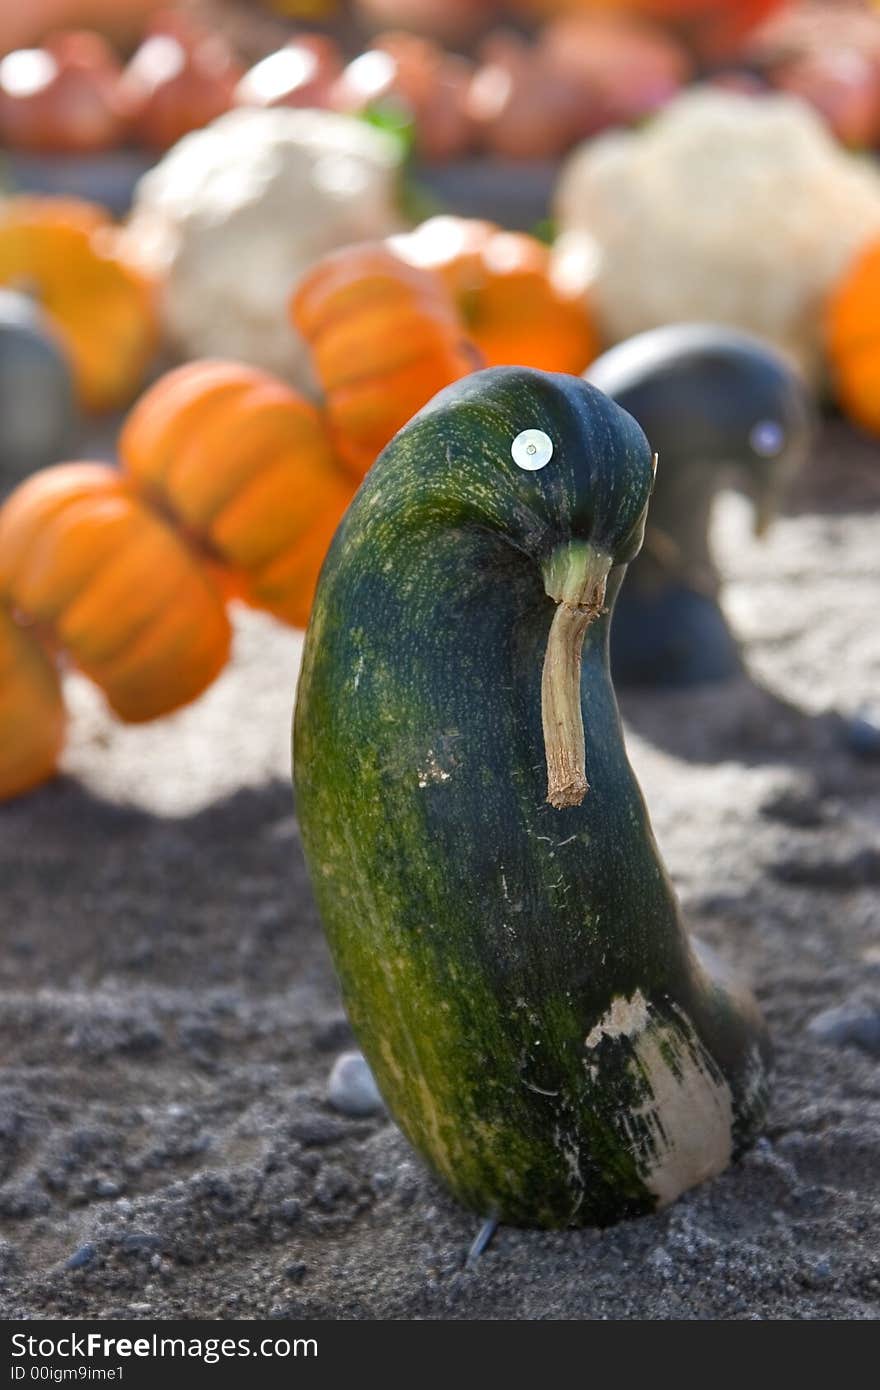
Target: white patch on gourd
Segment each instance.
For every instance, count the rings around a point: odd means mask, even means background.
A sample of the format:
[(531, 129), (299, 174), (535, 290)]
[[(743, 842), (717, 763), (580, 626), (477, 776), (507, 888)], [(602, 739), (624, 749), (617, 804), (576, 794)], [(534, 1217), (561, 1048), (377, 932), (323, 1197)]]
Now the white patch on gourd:
[(585, 1038), (585, 1046), (589, 1049), (594, 1049), (604, 1037), (617, 1038), (623, 1036), (631, 1038), (643, 1031), (648, 1022), (648, 1004), (641, 990), (637, 990), (629, 999), (617, 995), (606, 1012)]
[[(633, 1047), (629, 1069), (646, 1087), (648, 1095), (644, 1103), (620, 1120), (624, 1138), (636, 1162), (642, 1180), (662, 1208), (676, 1199), (682, 1192), (723, 1171), (731, 1161), (733, 1145), (733, 1105), (730, 1089), (686, 1015), (676, 1007), (674, 1020), (657, 1016), (639, 989), (630, 997), (617, 996), (584, 1041), (587, 1049), (594, 1053), (604, 1039), (627, 1038)], [(601, 1077), (601, 1052), (587, 1067), (594, 1082)]]
[[(637, 1062), (652, 1091), (652, 1099), (638, 1112), (652, 1131), (655, 1148), (641, 1172), (647, 1188), (657, 1196), (659, 1207), (671, 1203), (684, 1191), (723, 1171), (731, 1161), (733, 1144), (733, 1111), (731, 1091), (692, 1029), (690, 1040), (685, 1040), (674, 1030), (658, 1025), (646, 1030), (635, 1047)], [(663, 1053), (662, 1042), (678, 1042), (681, 1049), (676, 1058), (677, 1070), (673, 1070)]]

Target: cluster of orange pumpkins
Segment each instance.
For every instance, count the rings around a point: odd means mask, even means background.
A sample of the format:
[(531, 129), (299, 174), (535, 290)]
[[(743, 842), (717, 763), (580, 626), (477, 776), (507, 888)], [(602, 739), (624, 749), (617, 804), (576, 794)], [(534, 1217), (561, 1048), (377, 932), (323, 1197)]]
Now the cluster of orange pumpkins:
[[(583, 371), (600, 346), (582, 298), (554, 283), (548, 250), (531, 237), (502, 231), (490, 223), (448, 217), (429, 220), (414, 232), (337, 251), (316, 264), (299, 284), (290, 303), (291, 320), (309, 346), (322, 397), (318, 405), (264, 371), (227, 361), (194, 362), (167, 373), (141, 397), (124, 422), (119, 441), (120, 469), (93, 463), (60, 464), (30, 476), (0, 508), (0, 799), (23, 792), (53, 775), (66, 728), (59, 670), (65, 659), (97, 683), (120, 718), (142, 722), (168, 713), (196, 697), (217, 675), (228, 658), (231, 631), (225, 602), (233, 597), (304, 627), (326, 549), (356, 487), (382, 447), (437, 390), (481, 366), (513, 363), (574, 373)], [(880, 300), (880, 244), (869, 248), (840, 286), (829, 309), (829, 341), (840, 397), (855, 419), (880, 433), (880, 347), (868, 304)]]
[(506, 233), (487, 223), (445, 219), (387, 243), (354, 247), (321, 261), (299, 286), (291, 307), (294, 322), (310, 346), (324, 399), (320, 406), (261, 370), (230, 362), (193, 362), (165, 375), (142, 396), (124, 422), (119, 442), (120, 469), (97, 463), (60, 464), (33, 474), (0, 507), (0, 799), (24, 791), (53, 775), (63, 742), (65, 719), (59, 669), (65, 659), (98, 684), (116, 714), (128, 721), (152, 720), (195, 698), (224, 667), (231, 640), (225, 601), (234, 596), (293, 625), (305, 626), (322, 559), (355, 487), (387, 440), (438, 388), (486, 363), (519, 361), (574, 372), (587, 365), (598, 345), (582, 304), (552, 283), (547, 249), (530, 237)]

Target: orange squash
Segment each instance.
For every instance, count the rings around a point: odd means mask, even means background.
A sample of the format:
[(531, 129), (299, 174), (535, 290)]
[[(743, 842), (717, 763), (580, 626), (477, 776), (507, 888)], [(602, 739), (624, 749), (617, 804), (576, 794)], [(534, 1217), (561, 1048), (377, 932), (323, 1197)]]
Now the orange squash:
[(505, 231), (490, 222), (440, 215), (425, 222), (413, 232), (390, 239), (390, 246), (406, 263), (438, 275), (453, 298), (470, 337), (476, 343), (488, 365), (526, 365), (545, 370), (579, 374), (599, 352), (599, 339), (584, 307), (580, 289), (573, 293), (554, 281), (549, 249), (530, 235)]
[(65, 713), (58, 674), (51, 657), (37, 638), (14, 621), (11, 611), (0, 602), (0, 801), (32, 789), (54, 775), (64, 739)]
[(338, 466), (326, 426), (317, 409), (287, 385), (261, 370), (231, 362), (204, 361), (189, 364), (166, 375), (143, 396), (126, 420), (120, 439), (120, 457), (129, 476), (212, 554), (237, 573), (239, 595), (295, 626), (305, 626), (325, 549), (352, 494), (354, 485)]
[(112, 708), (122, 718), (136, 723), (166, 714), (196, 697), (217, 675), (227, 659), (231, 632), (222, 599), (198, 558), (173, 529), (139, 497), (130, 481), (108, 465), (84, 463), (59, 465), (32, 476), (10, 495), (0, 512), (0, 597), (14, 610), (45, 631), (104, 692)]
[(451, 297), (436, 276), (404, 262), (385, 244), (369, 243), (343, 249), (322, 259), (303, 277), (291, 300), (292, 320), (311, 349), (314, 368), (325, 395), (326, 409), (338, 455), (358, 480), (362, 478), (386, 443), (439, 389), (484, 364), (480, 354), (469, 340)]
[(80, 399), (88, 409), (105, 410), (123, 406), (138, 390), (157, 345), (158, 333), (154, 286), (121, 255), (118, 231), (101, 208), (85, 202), (51, 197), (14, 197), (0, 205), (0, 285), (23, 289), (38, 299), (71, 358)]
[(830, 296), (826, 312), (826, 342), (831, 372), (841, 405), (853, 420), (872, 432), (880, 434), (880, 320), (877, 315), (880, 304), (880, 240), (874, 240), (856, 257)]

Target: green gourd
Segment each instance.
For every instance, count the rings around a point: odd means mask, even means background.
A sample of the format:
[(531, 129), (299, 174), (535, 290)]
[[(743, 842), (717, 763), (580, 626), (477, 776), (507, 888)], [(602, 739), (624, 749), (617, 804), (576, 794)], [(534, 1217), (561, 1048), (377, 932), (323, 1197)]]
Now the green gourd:
[(75, 441), (76, 417), (72, 371), (61, 349), (45, 329), (37, 308), (27, 296), (0, 289), (0, 499), (32, 472), (65, 458)]
[(553, 1227), (605, 1223), (652, 1210), (725, 1167), (755, 1136), (766, 1106), (768, 1052), (763, 1026), (750, 995), (697, 957), (686, 934), (623, 743), (607, 657), (610, 611), (628, 563), (640, 546), (654, 471), (651, 449), (634, 419), (580, 378), (499, 367), (472, 375), (441, 392), (385, 448), (349, 508), (325, 562), (305, 646), (294, 728), (295, 787), (303, 845), (352, 1025), (396, 1122), (461, 1202), (506, 1222)]
[(616, 685), (682, 686), (725, 679), (743, 670), (739, 649), (718, 602), (722, 581), (711, 554), (708, 531), (715, 498), (725, 484), (736, 485), (755, 501), (755, 531), (761, 535), (774, 516), (781, 497), (807, 455), (812, 441), (814, 414), (805, 383), (775, 347), (751, 335), (719, 324), (672, 324), (644, 332), (610, 349), (592, 363), (583, 376), (637, 418), (663, 461), (652, 502), (643, 550), (628, 574), (618, 607), (611, 642), (611, 668)]

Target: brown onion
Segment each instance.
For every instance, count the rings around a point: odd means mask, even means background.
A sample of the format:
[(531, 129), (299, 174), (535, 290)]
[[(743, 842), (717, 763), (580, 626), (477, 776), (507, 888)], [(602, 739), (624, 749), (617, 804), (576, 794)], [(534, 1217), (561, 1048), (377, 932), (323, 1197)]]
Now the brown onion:
[(120, 68), (111, 49), (98, 34), (73, 32), (53, 36), (43, 48), (16, 50), (0, 60), (0, 137), (8, 148), (27, 152), (85, 154), (108, 150), (122, 141), (125, 127), (120, 85)]
[(342, 70), (342, 61), (338, 45), (331, 38), (321, 35), (303, 35), (256, 63), (242, 78), (235, 89), (234, 100), (236, 105), (267, 107), (281, 106), (322, 108), (330, 105), (332, 87)]
[(202, 127), (231, 107), (236, 86), (244, 73), (224, 38), (192, 26), (180, 16), (172, 13), (158, 21), (131, 59), (122, 77), (123, 92), (131, 110), (131, 127), (136, 139), (151, 149), (164, 150), (191, 131)]

